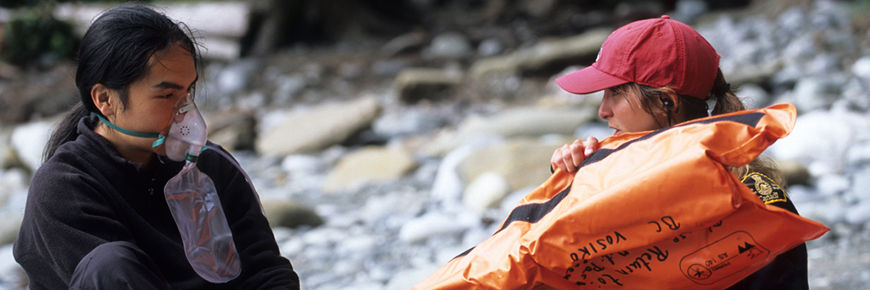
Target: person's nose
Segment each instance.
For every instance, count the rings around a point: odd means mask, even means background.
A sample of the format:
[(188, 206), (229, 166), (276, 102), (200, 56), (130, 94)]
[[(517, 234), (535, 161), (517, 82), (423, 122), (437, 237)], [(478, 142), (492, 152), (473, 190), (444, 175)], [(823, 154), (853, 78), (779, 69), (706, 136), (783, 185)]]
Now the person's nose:
[(610, 94), (609, 90), (605, 90), (605, 93), (601, 103), (599, 107), (598, 112), (599, 117), (607, 121), (610, 117), (614, 116), (613, 115), (610, 104)]

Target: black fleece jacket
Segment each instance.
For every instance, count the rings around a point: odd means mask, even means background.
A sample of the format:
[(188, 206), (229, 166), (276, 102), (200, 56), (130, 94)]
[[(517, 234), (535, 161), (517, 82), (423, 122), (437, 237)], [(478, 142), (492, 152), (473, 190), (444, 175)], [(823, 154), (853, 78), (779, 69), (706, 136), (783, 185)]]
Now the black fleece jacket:
[(200, 156), (197, 167), (214, 181), (222, 205), (240, 257), (242, 270), (238, 278), (223, 284), (214, 284), (206, 281), (196, 274), (185, 257), (181, 237), (164, 198), (163, 190), (165, 183), (183, 168), (184, 162), (156, 162), (150, 171), (139, 170), (141, 165), (124, 159), (107, 140), (93, 131), (97, 118), (85, 117), (78, 123), (78, 139), (60, 146), (54, 155), (34, 174), (28, 194), (25, 213), (19, 236), (14, 245), (14, 257), (27, 273), (31, 289), (67, 289), (72, 273), (81, 259), (99, 244), (114, 241), (126, 241), (137, 245), (153, 260), (172, 289), (299, 289), (299, 279), (288, 260), (280, 255), (274, 236), (261, 208), (259, 200), (246, 175), (231, 156), (224, 149), (212, 144)]

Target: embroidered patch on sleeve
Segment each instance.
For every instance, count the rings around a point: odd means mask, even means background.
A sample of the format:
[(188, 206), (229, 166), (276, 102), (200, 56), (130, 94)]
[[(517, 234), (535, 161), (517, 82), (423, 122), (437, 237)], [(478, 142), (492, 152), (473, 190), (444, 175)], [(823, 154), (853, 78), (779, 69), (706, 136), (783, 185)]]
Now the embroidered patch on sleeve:
[(766, 204), (777, 202), (786, 202), (787, 200), (784, 190), (775, 182), (768, 177), (758, 172), (751, 172), (744, 177), (742, 181), (747, 186)]

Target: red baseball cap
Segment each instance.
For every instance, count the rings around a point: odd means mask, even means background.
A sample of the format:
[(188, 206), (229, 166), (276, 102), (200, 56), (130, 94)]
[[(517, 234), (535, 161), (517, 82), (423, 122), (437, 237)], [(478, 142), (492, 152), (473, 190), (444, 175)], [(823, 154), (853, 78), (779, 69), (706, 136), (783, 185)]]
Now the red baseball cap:
[(603, 43), (595, 63), (588, 67), (557, 78), (556, 83), (566, 91), (576, 94), (587, 94), (630, 82), (658, 88), (670, 86), (678, 93), (705, 99), (710, 92), (717, 73), (720, 57), (709, 43), (699, 33), (689, 26), (665, 15), (660, 18), (641, 20), (630, 23), (614, 31)]

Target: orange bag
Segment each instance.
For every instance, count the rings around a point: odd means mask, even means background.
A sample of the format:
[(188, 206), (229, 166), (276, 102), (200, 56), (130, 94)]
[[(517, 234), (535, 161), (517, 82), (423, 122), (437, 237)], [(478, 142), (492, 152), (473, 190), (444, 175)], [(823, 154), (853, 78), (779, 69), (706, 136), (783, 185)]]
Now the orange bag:
[(449, 262), (411, 289), (725, 289), (766, 265), (778, 255), (802, 243), (819, 237), (829, 230), (824, 225), (764, 203), (725, 166), (743, 166), (754, 159), (768, 146), (791, 131), (797, 115), (792, 105), (776, 105), (764, 109), (727, 114), (696, 120), (658, 131), (613, 136), (601, 141), (602, 147), (585, 161), (575, 175), (557, 170), (547, 181), (523, 199), (493, 236)]

